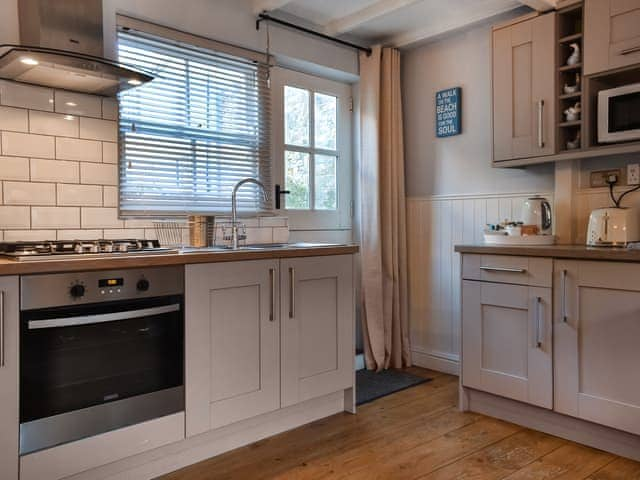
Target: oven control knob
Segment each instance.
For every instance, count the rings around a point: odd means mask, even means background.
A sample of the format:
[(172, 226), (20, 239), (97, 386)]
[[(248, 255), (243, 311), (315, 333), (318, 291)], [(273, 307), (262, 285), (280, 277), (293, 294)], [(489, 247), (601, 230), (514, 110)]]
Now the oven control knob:
[(85, 287), (80, 284), (76, 284), (71, 286), (70, 290), (70, 294), (72, 298), (80, 298), (84, 296), (85, 292)]
[(138, 281), (136, 286), (138, 291), (140, 291), (144, 292), (149, 290), (150, 284), (148, 280), (143, 278)]

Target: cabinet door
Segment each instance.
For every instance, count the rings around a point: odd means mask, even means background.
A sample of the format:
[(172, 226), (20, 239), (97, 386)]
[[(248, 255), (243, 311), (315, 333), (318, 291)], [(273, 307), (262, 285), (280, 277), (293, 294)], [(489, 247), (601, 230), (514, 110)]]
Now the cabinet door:
[(494, 31), (493, 36), (493, 113), (494, 161), (549, 155), (555, 153), (554, 121), (555, 117), (555, 83), (554, 79), (555, 59), (555, 12)]
[(280, 405), (279, 320), (278, 313), (278, 262), (274, 260), (192, 265), (186, 267), (185, 287), (186, 297), (185, 307), (186, 371), (186, 428), (188, 436), (278, 409)]
[(640, 337), (640, 270), (637, 264), (628, 264), (601, 262), (555, 261), (555, 289), (556, 306), (554, 318), (555, 380), (555, 411), (640, 435), (640, 351), (637, 344)]
[(632, 65), (640, 63), (640, 4), (640, 0), (586, 0), (585, 7), (584, 73), (587, 75)]
[(17, 480), (19, 460), (18, 451), (19, 429), (18, 386), (19, 358), (18, 354), (19, 336), (19, 310), (18, 277), (0, 277), (0, 478), (4, 480)]
[(463, 385), (469, 387), (547, 408), (552, 408), (552, 372), (551, 289), (545, 288), (471, 281), (464, 281), (462, 314), (463, 330)]
[(351, 255), (341, 256), (301, 258), (281, 261), (282, 288), (281, 292), (282, 406), (286, 407), (305, 400), (353, 387), (355, 370), (354, 323), (354, 302)]

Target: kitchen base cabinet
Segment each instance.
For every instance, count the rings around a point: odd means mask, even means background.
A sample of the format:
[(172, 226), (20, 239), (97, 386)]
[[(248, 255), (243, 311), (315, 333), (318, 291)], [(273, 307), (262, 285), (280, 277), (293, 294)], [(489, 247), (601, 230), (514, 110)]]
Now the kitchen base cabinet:
[(306, 400), (352, 387), (354, 383), (355, 366), (354, 337), (354, 304), (352, 255), (341, 256), (301, 258), (281, 260), (282, 287), (281, 292), (281, 319), (282, 407), (286, 407)]
[(552, 373), (551, 288), (504, 284), (464, 280), (463, 284), (462, 315), (462, 351), (463, 355), (462, 385), (546, 408), (552, 408)]
[(555, 373), (555, 411), (610, 427), (640, 435), (640, 338), (640, 270), (639, 265), (609, 262), (567, 261), (556, 261), (555, 268), (554, 296), (556, 300), (554, 325)]
[(0, 480), (17, 480), (19, 463), (18, 448), (19, 430), (18, 385), (19, 363), (18, 347), (19, 343), (19, 286), (18, 277), (11, 276), (7, 277), (0, 277), (0, 427)]
[(280, 378), (278, 296), (278, 260), (262, 260), (239, 262), (192, 265), (187, 266), (185, 279), (186, 305), (185, 335), (186, 347), (186, 431), (189, 436), (278, 409), (280, 405)]

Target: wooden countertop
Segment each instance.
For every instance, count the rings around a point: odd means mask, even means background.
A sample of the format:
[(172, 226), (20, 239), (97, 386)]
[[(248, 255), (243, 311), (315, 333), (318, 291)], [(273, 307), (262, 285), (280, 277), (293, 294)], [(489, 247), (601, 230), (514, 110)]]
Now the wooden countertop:
[(0, 257), (0, 275), (11, 275), (98, 270), (104, 270), (158, 266), (179, 265), (254, 260), (338, 255), (358, 253), (359, 249), (358, 245), (337, 245), (317, 246), (311, 247), (296, 247), (265, 250), (203, 251), (185, 253), (143, 254), (135, 256), (112, 257), (106, 258), (88, 258), (60, 259), (41, 261), (17, 261)]
[(512, 246), (498, 245), (473, 244), (469, 245), (455, 245), (455, 251), (460, 253), (479, 254), (487, 254), (558, 258), (571, 259), (613, 261), (630, 262), (640, 262), (640, 249), (629, 249), (622, 247), (588, 247), (584, 245), (563, 245), (541, 246)]

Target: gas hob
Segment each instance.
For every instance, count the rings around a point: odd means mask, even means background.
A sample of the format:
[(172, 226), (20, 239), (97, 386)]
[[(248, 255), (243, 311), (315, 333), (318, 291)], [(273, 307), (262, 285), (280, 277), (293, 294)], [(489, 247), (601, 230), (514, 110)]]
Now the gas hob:
[(174, 249), (162, 247), (157, 240), (121, 239), (99, 239), (97, 240), (76, 240), (0, 242), (0, 256), (19, 261), (39, 261), (84, 258), (103, 258), (139, 255), (173, 253), (178, 251)]

